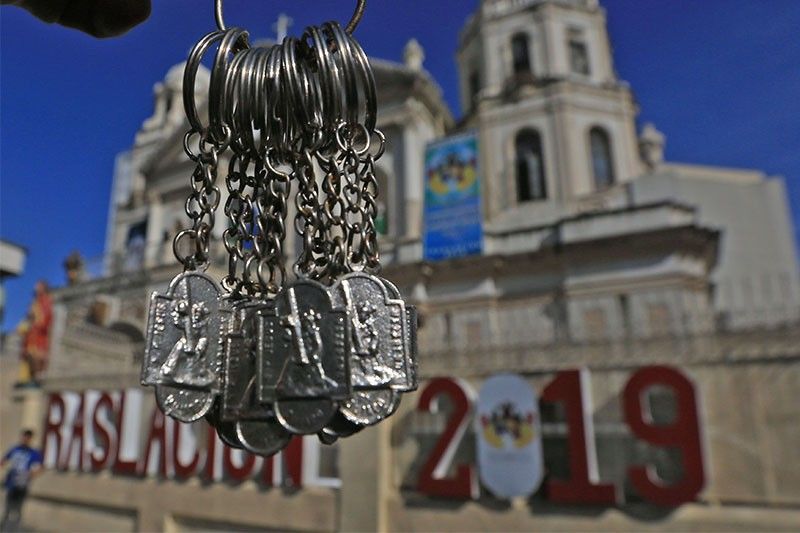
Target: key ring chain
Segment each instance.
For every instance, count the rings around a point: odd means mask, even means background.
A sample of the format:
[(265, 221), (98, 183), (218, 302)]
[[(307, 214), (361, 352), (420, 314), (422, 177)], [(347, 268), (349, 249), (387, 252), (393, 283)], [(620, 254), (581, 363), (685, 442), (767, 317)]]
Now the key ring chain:
[[(146, 353), (142, 368), (142, 384), (155, 386), (157, 403), (164, 413), (185, 423), (205, 418), (225, 443), (266, 457), (282, 449), (293, 435), (316, 434), (326, 444), (381, 422), (397, 410), (402, 393), (416, 389), (416, 308), (404, 302), (397, 287), (379, 276), (380, 264), (375, 223), (378, 192), (375, 164), (385, 150), (385, 136), (378, 130), (376, 85), (367, 55), (352, 35), (364, 13), (366, 0), (358, 0), (353, 17), (343, 29), (336, 21), (306, 28), (300, 37), (288, 37), (275, 45), (249, 45), (247, 30), (224, 25), (222, 0), (214, 0), (216, 29), (200, 38), (189, 54), (184, 73), (184, 108), (190, 128), (183, 140), (187, 156), (196, 163), (184, 209), (193, 226), (177, 235), (173, 248), (185, 271), (173, 280), (166, 294), (153, 293), (148, 314)], [(213, 229), (218, 209), (228, 222), (221, 239), (228, 256), (227, 273), (218, 282), (204, 272), (211, 265)], [(195, 83), (205, 57), (212, 62), (206, 96), (198, 94)], [(300, 249), (290, 270), (284, 244), (288, 228), (293, 229)], [(195, 251), (184, 256), (178, 253), (182, 241), (190, 241)], [(296, 207), (295, 219), (287, 225), (290, 204)], [(216, 183), (221, 177), (225, 182), (226, 201)], [(207, 106), (207, 121), (198, 111)]]

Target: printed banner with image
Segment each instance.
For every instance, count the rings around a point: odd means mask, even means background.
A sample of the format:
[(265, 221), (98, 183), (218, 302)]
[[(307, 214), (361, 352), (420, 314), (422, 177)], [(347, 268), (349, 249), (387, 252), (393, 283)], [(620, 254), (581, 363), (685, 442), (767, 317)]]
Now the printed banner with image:
[(450, 138), (431, 144), (427, 147), (425, 162), (424, 254), (424, 259), (433, 261), (478, 254), (482, 253), (482, 224), (478, 159), (478, 142), (475, 133)]

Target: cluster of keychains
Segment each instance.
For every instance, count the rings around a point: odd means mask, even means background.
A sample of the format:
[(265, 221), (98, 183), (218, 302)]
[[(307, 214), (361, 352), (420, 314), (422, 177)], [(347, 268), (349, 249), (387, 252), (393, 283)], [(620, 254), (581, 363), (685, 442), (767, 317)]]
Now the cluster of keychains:
[[(375, 222), (378, 194), (374, 168), (386, 142), (376, 127), (375, 82), (367, 57), (352, 36), (334, 21), (306, 29), (300, 40), (289, 37), (277, 45), (250, 47), (245, 30), (225, 28), (218, 15), (218, 30), (203, 37), (190, 53), (184, 76), (184, 102), (190, 129), (185, 138), (186, 153), (196, 164), (185, 209), (193, 225), (175, 236), (174, 251), (185, 270), (172, 281), (166, 293), (151, 295), (141, 383), (155, 387), (158, 405), (168, 415), (184, 422), (208, 419), (225, 443), (263, 456), (279, 452), (294, 435), (316, 434), (327, 444), (384, 420), (397, 410), (402, 393), (416, 389), (416, 308), (404, 302), (396, 285), (378, 276), (380, 267)], [(218, 281), (208, 275), (210, 242), (218, 209), (223, 211), (228, 221), (222, 239), (228, 254), (228, 273)], [(205, 123), (195, 100), (195, 82), (204, 58), (213, 54)], [(290, 203), (294, 208), (293, 225), (301, 250), (288, 276), (283, 246)], [(226, 202), (216, 181), (224, 173)]]

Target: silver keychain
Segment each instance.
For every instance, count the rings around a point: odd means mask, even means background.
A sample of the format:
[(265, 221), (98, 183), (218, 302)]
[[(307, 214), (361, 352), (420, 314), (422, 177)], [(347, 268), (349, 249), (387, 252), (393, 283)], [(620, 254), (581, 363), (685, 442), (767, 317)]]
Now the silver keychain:
[[(307, 28), (299, 39), (290, 37), (275, 45), (250, 47), (246, 30), (224, 26), (221, 0), (215, 0), (216, 30), (201, 38), (191, 51), (184, 75), (184, 107), (191, 128), (183, 140), (186, 153), (196, 164), (185, 209), (193, 225), (176, 236), (173, 247), (185, 271), (174, 279), (166, 295), (152, 295), (141, 383), (155, 386), (158, 404), (166, 414), (187, 422), (205, 417), (226, 444), (265, 456), (283, 449), (293, 434), (316, 434), (328, 444), (389, 417), (396, 410), (402, 393), (416, 388), (416, 308), (404, 303), (396, 286), (377, 275), (380, 269), (375, 221), (378, 195), (375, 164), (385, 149), (385, 137), (376, 128), (377, 107), (375, 82), (366, 54), (351, 35), (363, 15), (366, 0), (358, 0), (355, 13), (345, 29), (333, 22)], [(222, 155), (228, 157), (223, 178), (228, 197), (222, 209), (228, 223), (222, 238), (228, 257), (228, 271), (219, 284), (207, 276), (210, 240), (221, 195), (217, 180)], [(283, 246), (289, 201), (298, 211), (292, 225), (303, 246), (291, 270), (297, 279), (288, 281)], [(205, 57), (213, 58), (208, 94), (208, 121), (202, 121), (195, 98), (195, 79)]]
[(334, 307), (325, 286), (310, 280), (302, 280), (290, 284), (276, 297), (274, 311), (259, 312), (259, 361), (258, 376), (260, 402), (274, 404), (277, 418), (284, 427), (297, 434), (314, 434), (324, 427), (337, 409), (337, 401), (348, 399), (351, 389), (348, 363), (349, 345), (349, 326), (346, 313)]

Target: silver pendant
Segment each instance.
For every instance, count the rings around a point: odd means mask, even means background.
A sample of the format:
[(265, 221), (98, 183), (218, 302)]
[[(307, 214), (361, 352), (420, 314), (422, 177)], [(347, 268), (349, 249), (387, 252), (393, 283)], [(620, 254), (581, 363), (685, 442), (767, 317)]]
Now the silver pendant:
[(346, 312), (334, 309), (325, 287), (313, 281), (303, 280), (290, 285), (276, 297), (274, 311), (259, 311), (258, 373), (259, 399), (261, 403), (272, 403), (279, 399), (304, 398), (328, 398), (334, 400), (346, 399), (351, 391), (348, 367), (349, 331)]
[[(418, 349), (417, 344), (418, 312), (416, 306), (404, 302), (405, 320), (406, 326), (404, 332), (406, 355), (406, 360), (407, 378), (402, 388), (395, 389), (404, 392), (415, 391), (418, 387)], [(390, 281), (383, 278), (379, 278), (386, 288), (392, 298), (402, 300), (401, 294), (398, 288)]]
[(230, 314), (220, 298), (220, 289), (212, 279), (204, 274), (193, 272), (177, 275), (170, 284), (167, 295), (152, 294), (150, 303), (144, 360), (141, 380), (143, 385), (155, 385), (157, 402), (164, 413), (183, 422), (193, 422), (205, 416), (213, 406), (221, 384), (220, 378), (222, 361), (222, 333)]
[(322, 429), (338, 408), (336, 400), (347, 399), (351, 390), (347, 356), (349, 352), (349, 331), (346, 312), (334, 309), (326, 288), (317, 282), (303, 280), (291, 284), (276, 297), (274, 311), (259, 311), (258, 378), (260, 403), (273, 403), (277, 418), (283, 427), (296, 434), (313, 434)]
[(224, 422), (220, 420), (220, 408), (219, 401), (217, 401), (214, 406), (205, 417), (206, 421), (213, 427), (214, 427), (221, 441), (230, 447), (241, 449), (243, 445), (239, 441), (236, 432), (235, 423), (231, 422)]
[(389, 388), (373, 390), (355, 390), (349, 399), (341, 403), (339, 411), (348, 421), (359, 426), (370, 426), (378, 423), (392, 415), (398, 408), (401, 398), (401, 393)]
[(348, 420), (338, 411), (331, 419), (327, 425), (317, 434), (319, 439), (324, 443), (329, 443), (325, 441), (334, 442), (340, 438), (345, 438), (353, 435), (363, 430), (366, 426), (355, 424)]
[(418, 311), (415, 305), (406, 304), (405, 308), (406, 312), (407, 326), (407, 333), (409, 352), (409, 363), (408, 367), (409, 371), (408, 388), (406, 392), (418, 389), (418, 343), (417, 339), (418, 323)]
[(223, 389), (220, 399), (220, 425), (217, 429), (221, 439), (238, 443), (239, 447), (257, 455), (268, 456), (278, 452), (287, 444), (291, 436), (276, 420), (271, 406), (259, 403), (257, 399), (256, 374), (256, 365), (258, 312), (262, 310), (268, 312), (274, 309), (271, 302), (240, 300), (231, 304), (233, 314), (230, 329), (225, 339), (225, 367)]
[(263, 456), (271, 456), (283, 449), (289, 442), (292, 436), (273, 416), (262, 420), (243, 420), (235, 423), (237, 440), (241, 443), (243, 449), (252, 453)]
[(346, 275), (335, 283), (329, 290), (334, 307), (346, 309), (351, 332), (350, 367), (352, 386), (357, 389), (370, 388), (405, 387), (407, 379), (407, 351), (405, 332), (406, 324), (403, 300), (392, 298), (380, 278), (361, 272)]
[(225, 337), (225, 357), (223, 386), (220, 398), (220, 421), (233, 422), (245, 419), (250, 420), (263, 420), (272, 414), (271, 407), (258, 401), (257, 378), (257, 350), (258, 312), (272, 312), (273, 306), (271, 302), (256, 302), (248, 300), (242, 300), (231, 304), (233, 314), (230, 331)]
[(215, 393), (219, 392), (222, 357), (221, 333), (230, 313), (222, 306), (219, 286), (209, 277), (202, 273), (190, 272), (178, 275), (170, 284), (167, 295), (152, 293), (149, 311), (145, 353), (141, 381), (143, 385), (166, 385)]
[(328, 398), (310, 398), (290, 399), (277, 399), (274, 405), (276, 417), (282, 426), (292, 433), (300, 435), (315, 434), (322, 430), (336, 413), (338, 408), (338, 403)]
[(326, 427), (317, 433), (318, 438), (322, 444), (328, 445), (332, 445), (337, 442), (340, 437)]
[(213, 394), (204, 391), (191, 389), (181, 388), (165, 385), (156, 385), (155, 390), (157, 404), (164, 414), (185, 423), (191, 423), (201, 419), (210, 411), (214, 404), (215, 398)]

